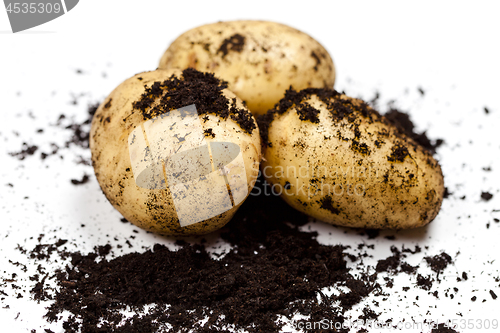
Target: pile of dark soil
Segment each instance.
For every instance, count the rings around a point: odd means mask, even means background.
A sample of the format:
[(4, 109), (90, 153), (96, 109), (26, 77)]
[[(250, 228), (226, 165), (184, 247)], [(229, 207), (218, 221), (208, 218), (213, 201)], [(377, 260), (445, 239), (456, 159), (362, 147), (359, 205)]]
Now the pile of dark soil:
[[(310, 315), (309, 321), (319, 321), (328, 318), (340, 323), (344, 322), (344, 313), (369, 294), (381, 287), (375, 282), (376, 274), (354, 277), (347, 266), (345, 248), (339, 245), (329, 246), (319, 244), (315, 239), (316, 233), (302, 232), (297, 228), (307, 222), (307, 218), (293, 211), (278, 197), (250, 196), (227, 227), (221, 233), (222, 238), (233, 246), (221, 259), (212, 258), (203, 244), (189, 244), (179, 240), (181, 247), (178, 251), (171, 251), (163, 245), (156, 244), (152, 250), (141, 253), (134, 253), (107, 260), (105, 256), (111, 248), (98, 248), (92, 253), (85, 255), (60, 251), (60, 255), (71, 257), (71, 264), (57, 272), (58, 290), (47, 314), (48, 321), (56, 321), (61, 312), (67, 310), (72, 314), (63, 324), (66, 332), (139, 332), (154, 331), (168, 325), (172, 331), (225, 332), (228, 327), (256, 332), (276, 332), (282, 326), (278, 316), (285, 316), (291, 319), (295, 314)], [(322, 287), (345, 286), (349, 289), (336, 296), (327, 296), (321, 293)], [(132, 317), (120, 314), (128, 307), (138, 312)], [(147, 313), (142, 311), (143, 306), (155, 304)], [(317, 294), (322, 295), (322, 302), (318, 301)]]

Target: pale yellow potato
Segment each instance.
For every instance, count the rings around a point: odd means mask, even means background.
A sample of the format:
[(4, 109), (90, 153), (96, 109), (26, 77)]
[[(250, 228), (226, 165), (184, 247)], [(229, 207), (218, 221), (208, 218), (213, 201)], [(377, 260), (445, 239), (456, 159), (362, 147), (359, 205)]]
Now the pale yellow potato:
[(335, 69), (332, 59), (324, 47), (307, 34), (285, 25), (273, 22), (259, 21), (230, 21), (204, 25), (185, 32), (170, 45), (160, 60), (159, 68), (194, 68), (202, 71), (213, 72), (219, 77), (227, 81), (229, 89), (246, 102), (249, 109), (256, 115), (263, 114), (282, 98), (286, 90), (291, 86), (298, 91), (307, 87), (333, 88), (335, 77)]
[(430, 153), (401, 132), (383, 117), (360, 100), (351, 98), (333, 91), (312, 89), (298, 93), (289, 91), (278, 107), (259, 120), (264, 147), (261, 168), (265, 178), (272, 184), (275, 193), (282, 193), (282, 198), (294, 208), (322, 221), (341, 226), (371, 228), (413, 228), (422, 226), (433, 220), (439, 212), (444, 193), (444, 182), (440, 166)]
[[(258, 174), (261, 151), (260, 135), (255, 120), (239, 98), (226, 88), (212, 93), (210, 97), (217, 95), (222, 104), (237, 110), (227, 116), (221, 115), (223, 108), (218, 105), (214, 112), (199, 115), (185, 109), (182, 113), (177, 109), (186, 105), (171, 108), (173, 104), (166, 104), (161, 99), (169, 93), (169, 103), (176, 96), (200, 96), (200, 89), (185, 90), (165, 84), (170, 78), (178, 78), (182, 85), (186, 80), (187, 71), (160, 69), (138, 74), (124, 81), (107, 97), (97, 110), (92, 122), (90, 134), (90, 146), (95, 174), (103, 192), (111, 203), (127, 220), (144, 229), (165, 235), (189, 235), (209, 233), (225, 225), (231, 218), (252, 189)], [(213, 81), (220, 82), (212, 76), (205, 81), (207, 86), (218, 87)], [(188, 70), (191, 75), (204, 75), (194, 70)], [(194, 103), (198, 112), (204, 107)], [(244, 118), (246, 123), (240, 122), (236, 116)]]

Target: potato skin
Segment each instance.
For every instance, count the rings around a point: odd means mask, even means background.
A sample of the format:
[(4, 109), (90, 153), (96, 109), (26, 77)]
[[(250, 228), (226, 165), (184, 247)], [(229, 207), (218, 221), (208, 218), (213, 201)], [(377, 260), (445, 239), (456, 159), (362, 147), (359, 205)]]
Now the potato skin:
[[(351, 98), (339, 93), (325, 90), (299, 94), (282, 100), (278, 107), (259, 119), (265, 147), (263, 151), (264, 158), (261, 168), (264, 176), (274, 187), (276, 192), (281, 189), (283, 199), (293, 207), (319, 220), (340, 226), (370, 228), (388, 228), (399, 229), (420, 227), (432, 221), (438, 213), (444, 196), (444, 181), (440, 166), (430, 153), (401, 132), (383, 117), (360, 100)], [(287, 92), (288, 97), (293, 93)]]
[(259, 21), (230, 21), (204, 25), (185, 32), (170, 45), (160, 60), (159, 68), (178, 68), (182, 69), (190, 67), (203, 71), (212, 72), (229, 83), (229, 89), (245, 101), (251, 112), (256, 115), (263, 114), (282, 98), (286, 90), (291, 86), (298, 91), (308, 87), (333, 88), (335, 77), (335, 69), (332, 59), (325, 48), (307, 34), (285, 25), (273, 22)]
[[(161, 82), (174, 75), (178, 78), (182, 78), (182, 71), (170, 69), (146, 72), (138, 74), (124, 81), (107, 97), (97, 110), (92, 121), (90, 136), (90, 146), (95, 174), (103, 192), (114, 207), (129, 221), (142, 228), (159, 234), (183, 236), (208, 233), (224, 226), (232, 217), (242, 203), (221, 214), (203, 221), (183, 227), (180, 226), (169, 187), (153, 190), (137, 186), (135, 181), (129, 154), (129, 146), (128, 139), (131, 132), (145, 121), (140, 110), (134, 107), (133, 103), (138, 100), (145, 91), (144, 85), (150, 87), (156, 82)], [(260, 157), (260, 140), (258, 128), (254, 129), (251, 135), (243, 131), (238, 123), (229, 117), (225, 119), (213, 114), (206, 114), (204, 121), (201, 121), (204, 130), (210, 129), (215, 137), (209, 136), (205, 140), (212, 142), (217, 141), (238, 143), (243, 156), (249, 193), (253, 187), (258, 173)], [(236, 97), (236, 103), (239, 108), (244, 108), (242, 102), (229, 89), (225, 89), (221, 92), (231, 100)], [(251, 116), (250, 112), (246, 111)]]

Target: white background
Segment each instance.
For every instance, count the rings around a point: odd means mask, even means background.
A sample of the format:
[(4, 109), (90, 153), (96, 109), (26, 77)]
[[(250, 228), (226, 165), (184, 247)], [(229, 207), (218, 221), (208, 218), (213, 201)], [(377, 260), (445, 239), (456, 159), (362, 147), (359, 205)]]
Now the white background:
[[(420, 131), (426, 130), (430, 138), (443, 138), (446, 142), (438, 151), (437, 157), (442, 164), (446, 185), (453, 194), (445, 200), (438, 218), (427, 227), (416, 230), (384, 233), (397, 236), (394, 242), (381, 237), (371, 240), (352, 231), (314, 222), (305, 227), (320, 231), (319, 241), (355, 245), (360, 243), (377, 244), (366, 264), (373, 264), (390, 254), (389, 246), (428, 247), (421, 256), (412, 256), (413, 264), (420, 264), (424, 273), (423, 255), (435, 255), (445, 250), (455, 260), (431, 291), (440, 291), (437, 298), (420, 289), (402, 292), (400, 287), (415, 284), (415, 278), (404, 274), (396, 278), (394, 292), (376, 311), (388, 311), (386, 318), (419, 322), (425, 319), (439, 321), (468, 319), (499, 320), (500, 298), (494, 301), (489, 294), (490, 289), (500, 296), (499, 268), (500, 246), (500, 224), (492, 221), (500, 216), (500, 176), (500, 101), (500, 42), (500, 6), (495, 2), (419, 2), (412, 5), (405, 2), (371, 1), (336, 2), (326, 1), (283, 2), (279, 1), (92, 1), (86, 0), (60, 18), (24, 32), (12, 34), (6, 12), (0, 7), (0, 271), (1, 278), (10, 278), (12, 272), (18, 273), (18, 285), (28, 291), (33, 286), (22, 280), (34, 272), (33, 266), (24, 274), (7, 261), (28, 262), (15, 248), (18, 243), (29, 249), (33, 247), (39, 234), (45, 233), (47, 243), (59, 238), (69, 239), (68, 250), (89, 251), (96, 245), (129, 240), (135, 247), (122, 251), (141, 251), (157, 242), (171, 244), (171, 239), (147, 234), (133, 226), (119, 222), (120, 217), (103, 196), (89, 166), (75, 165), (77, 155), (89, 156), (89, 152), (77, 148), (61, 151), (64, 159), (52, 156), (41, 162), (38, 152), (50, 150), (49, 142), (64, 142), (68, 134), (52, 126), (62, 112), (84, 120), (88, 103), (102, 100), (120, 82), (138, 72), (155, 69), (163, 52), (178, 35), (196, 26), (221, 20), (248, 19), (272, 20), (290, 25), (311, 35), (326, 47), (333, 57), (338, 72), (335, 88), (356, 97), (372, 98), (376, 91), (380, 92), (382, 110), (389, 100), (395, 99), (398, 106), (409, 113)], [(0, 308), (0, 322), (12, 332), (28, 332), (32, 329), (50, 328), (57, 332), (63, 331), (59, 324), (48, 325), (42, 318), (46, 304), (37, 304), (29, 298), (29, 293), (19, 300), (11, 290), (1, 305), (9, 304), (9, 309)], [(23, 141), (41, 146), (36, 155), (20, 162), (7, 153), (20, 150)], [(88, 184), (77, 187), (71, 185), (70, 178), (81, 178), (84, 172), (92, 176)], [(445, 290), (456, 286), (460, 289), (453, 300), (444, 296)], [(480, 199), (481, 191), (488, 191), (495, 196), (487, 203)], [(456, 279), (465, 270), (469, 275), (469, 281), (457, 283)], [(472, 330), (458, 329), (461, 333), (481, 331), (476, 324)], [(46, 128), (45, 134), (36, 134), (36, 128)], [(422, 97), (418, 91), (419, 86), (426, 92)], [(475, 302), (469, 301), (474, 294), (479, 299)], [(77, 96), (78, 105), (69, 103)]]

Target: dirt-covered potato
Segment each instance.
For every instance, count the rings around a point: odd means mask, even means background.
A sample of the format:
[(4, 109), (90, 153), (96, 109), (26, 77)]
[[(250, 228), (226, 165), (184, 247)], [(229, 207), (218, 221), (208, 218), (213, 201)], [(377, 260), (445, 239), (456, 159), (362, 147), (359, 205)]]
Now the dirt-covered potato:
[(261, 156), (259, 131), (254, 118), (237, 96), (226, 88), (226, 84), (209, 73), (203, 73), (193, 69), (179, 70), (170, 69), (140, 73), (126, 80), (111, 93), (98, 108), (93, 119), (90, 134), (90, 145), (95, 173), (103, 192), (115, 208), (129, 221), (144, 229), (166, 235), (188, 235), (208, 233), (221, 227), (229, 221), (250, 192), (256, 180)]
[(324, 47), (307, 34), (282, 24), (263, 21), (231, 21), (204, 25), (185, 32), (170, 45), (160, 60), (159, 68), (193, 68), (203, 71), (212, 72), (229, 83), (229, 89), (246, 102), (249, 109), (256, 115), (264, 113), (282, 98), (286, 90), (291, 86), (298, 91), (307, 87), (332, 88), (335, 80), (335, 71), (333, 61)]
[(264, 146), (262, 168), (263, 175), (273, 186), (273, 193), (281, 193), (283, 199), (293, 207), (319, 220), (340, 226), (373, 228), (411, 228), (423, 226), (435, 218), (440, 208), (444, 193), (444, 182), (440, 166), (428, 151), (400, 131), (396, 126), (360, 100), (351, 98), (332, 90), (322, 89), (307, 89), (300, 92), (289, 90), (277, 106), (258, 119)]

